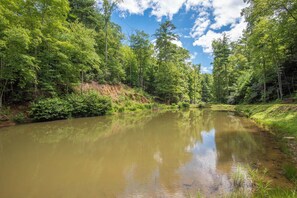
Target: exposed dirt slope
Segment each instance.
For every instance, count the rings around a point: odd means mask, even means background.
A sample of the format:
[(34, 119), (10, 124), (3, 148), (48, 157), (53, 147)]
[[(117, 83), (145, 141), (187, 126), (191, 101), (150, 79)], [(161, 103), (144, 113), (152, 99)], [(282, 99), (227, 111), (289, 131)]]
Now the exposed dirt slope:
[(84, 83), (82, 89), (83, 87), (83, 91), (91, 91), (89, 90), (95, 91), (101, 94), (101, 95), (111, 97), (112, 100), (116, 102), (117, 101), (121, 101), (126, 99), (141, 103), (149, 103), (151, 100), (147, 97), (143, 93), (132, 88), (126, 85), (121, 84), (117, 85), (101, 84), (96, 83), (98, 82), (92, 82), (88, 83)]

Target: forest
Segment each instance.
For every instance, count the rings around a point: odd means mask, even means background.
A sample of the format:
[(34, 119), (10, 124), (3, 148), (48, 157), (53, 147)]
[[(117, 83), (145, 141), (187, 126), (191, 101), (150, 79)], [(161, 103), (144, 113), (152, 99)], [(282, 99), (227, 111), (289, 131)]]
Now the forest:
[[(119, 1), (104, 0), (100, 8), (95, 0), (2, 0), (0, 6), (0, 106), (26, 103), (46, 98), (62, 97), (72, 93), (76, 87), (82, 83), (95, 81), (101, 84), (124, 84), (141, 89), (153, 96), (158, 101), (168, 104), (177, 103), (181, 101), (195, 104), (200, 102), (225, 103), (231, 104), (267, 102), (277, 100), (296, 98), (297, 82), (297, 0), (251, 0), (246, 2), (250, 5), (242, 11), (248, 24), (243, 37), (235, 42), (231, 42), (227, 35), (213, 41), (213, 74), (201, 74), (201, 66), (191, 63), (189, 51), (172, 43), (179, 38), (175, 32), (176, 26), (169, 20), (162, 22), (154, 35), (149, 35), (143, 31), (137, 30), (128, 38), (121, 32), (121, 27), (111, 21), (111, 16)], [(155, 43), (151, 42), (155, 38)]]

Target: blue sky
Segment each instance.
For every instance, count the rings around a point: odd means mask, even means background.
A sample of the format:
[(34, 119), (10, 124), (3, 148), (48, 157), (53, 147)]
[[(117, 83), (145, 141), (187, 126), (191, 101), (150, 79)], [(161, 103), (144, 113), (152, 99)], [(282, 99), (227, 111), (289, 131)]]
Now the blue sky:
[(241, 10), (248, 5), (243, 3), (243, 0), (123, 0), (123, 2), (118, 5), (118, 9), (113, 14), (112, 21), (120, 25), (123, 32), (127, 37), (137, 30), (142, 30), (151, 35), (151, 42), (155, 39), (153, 35), (161, 22), (168, 19), (172, 21), (177, 28), (176, 33), (180, 36), (180, 40), (175, 42), (176, 44), (181, 46), (190, 51), (193, 63), (202, 65), (202, 73), (210, 73), (212, 70), (212, 54), (211, 43), (213, 39), (216, 39), (221, 37), (223, 33), (226, 33), (232, 41), (238, 40), (241, 36), (246, 24), (241, 14)]

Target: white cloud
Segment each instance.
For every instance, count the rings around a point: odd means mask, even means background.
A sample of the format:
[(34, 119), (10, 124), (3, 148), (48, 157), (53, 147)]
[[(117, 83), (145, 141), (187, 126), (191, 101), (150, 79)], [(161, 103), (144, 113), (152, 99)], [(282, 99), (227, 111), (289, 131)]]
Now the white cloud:
[(185, 0), (161, 0), (163, 1), (157, 0), (153, 0), (154, 3), (152, 9), (153, 7), (152, 13), (150, 13), (158, 18), (158, 20), (161, 20), (162, 16), (168, 16), (170, 20), (171, 18), (172, 20), (173, 15), (177, 13), (182, 7), (185, 2)]
[(183, 47), (183, 45), (181, 41), (179, 40), (174, 40), (170, 42), (178, 46), (179, 47)]
[(203, 7), (211, 7), (211, 3), (210, 0), (187, 0), (186, 4), (185, 2), (186, 9), (187, 11), (193, 8), (194, 7), (202, 6)]
[(190, 55), (190, 58), (193, 62), (194, 58), (195, 60), (196, 58), (198, 54), (199, 53), (195, 52), (194, 53)]
[(231, 24), (235, 24), (241, 17), (241, 10), (246, 7), (247, 4), (244, 3), (243, 0), (213, 0), (212, 3), (213, 9), (214, 11), (213, 12), (215, 23), (210, 27), (214, 29), (219, 29), (224, 26), (230, 25)]
[(119, 4), (119, 10), (126, 12), (128, 12), (131, 14), (143, 14), (144, 11), (150, 8), (152, 9), (151, 14), (152, 15), (157, 17), (158, 21), (160, 21), (164, 15), (165, 16), (169, 17), (169, 19), (172, 19), (173, 15), (179, 12), (179, 11), (182, 7), (186, 1), (187, 0), (124, 0), (123, 2)]
[[(236, 40), (242, 35), (242, 30), (245, 29), (246, 25), (241, 14), (242, 9), (248, 5), (241, 0), (123, 0), (118, 7), (120, 11), (132, 14), (143, 14), (146, 9), (151, 9), (151, 15), (156, 17), (159, 22), (164, 15), (170, 19), (179, 12), (184, 5), (187, 11), (192, 10), (195, 21), (189, 35), (190, 37), (195, 39), (193, 46), (202, 46), (204, 53), (212, 53), (212, 49), (211, 45), (213, 40), (221, 37), (223, 33), (226, 33), (232, 42)], [(229, 26), (230, 27), (229, 31), (222, 32), (222, 27)], [(181, 41), (174, 41), (175, 45), (182, 46)]]
[[(244, 22), (244, 18), (240, 15), (243, 8), (247, 6), (242, 0), (206, 0), (211, 4), (211, 8), (208, 6), (203, 6), (199, 7), (198, 11), (198, 15), (190, 34), (195, 40), (193, 44), (194, 46), (198, 46), (202, 47), (205, 53), (212, 53), (212, 41), (222, 37), (223, 33), (227, 34), (231, 41), (235, 41), (239, 39), (242, 35), (243, 30), (245, 29), (247, 24)], [(226, 26), (230, 27), (228, 31), (222, 31), (222, 27)], [(213, 18), (210, 18), (210, 13), (212, 13)], [(211, 21), (215, 21), (212, 23), (211, 25)]]
[(209, 26), (211, 22), (208, 18), (207, 16), (203, 16), (205, 17), (201, 17), (196, 19), (193, 27), (190, 33), (191, 37), (194, 38), (195, 38), (204, 34), (204, 33), (207, 29)]
[(204, 52), (207, 53), (212, 53), (212, 41), (216, 39), (219, 39), (222, 35), (221, 33), (217, 33), (211, 30), (209, 30), (206, 34), (198, 38), (193, 44), (195, 46), (200, 46), (202, 47)]
[(118, 7), (119, 7), (119, 9), (123, 11), (127, 11), (131, 14), (143, 14), (144, 10), (148, 9), (147, 8), (144, 3), (146, 2), (141, 1), (141, 2), (133, 0), (125, 0), (125, 2), (124, 3), (120, 3)]
[(209, 30), (206, 34), (198, 38), (193, 44), (195, 46), (200, 46), (202, 47), (204, 52), (207, 53), (212, 53), (212, 41), (216, 39), (218, 39), (222, 37), (224, 33), (229, 37), (230, 41), (235, 41), (239, 39), (242, 35), (244, 30), (245, 29), (247, 24), (244, 20), (245, 19), (241, 19), (240, 22), (232, 26), (230, 30), (218, 33), (219, 32), (214, 32), (213, 30)]
[(236, 24), (234, 24), (231, 28), (231, 30), (226, 32), (229, 37), (231, 41), (237, 41), (235, 40), (241, 39), (239, 38), (243, 35), (243, 31), (246, 29), (247, 25), (247, 24), (244, 19), (245, 18), (241, 18), (240, 22)]
[(204, 73), (212, 73), (213, 67), (211, 66), (207, 67), (205, 66), (201, 66), (201, 72)]

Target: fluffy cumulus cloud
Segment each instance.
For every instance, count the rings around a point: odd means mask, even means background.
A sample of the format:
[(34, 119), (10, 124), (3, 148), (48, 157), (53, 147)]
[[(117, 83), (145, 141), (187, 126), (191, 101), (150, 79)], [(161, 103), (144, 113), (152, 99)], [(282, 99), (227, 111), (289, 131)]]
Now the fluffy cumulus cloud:
[(132, 14), (143, 14), (144, 11), (150, 8), (152, 9), (151, 14), (152, 15), (157, 17), (158, 21), (160, 21), (164, 15), (165, 16), (169, 17), (169, 19), (172, 19), (173, 15), (179, 12), (179, 11), (182, 7), (186, 1), (187, 0), (122, 0), (124, 1), (119, 4), (119, 8), (121, 11), (128, 12)]
[(219, 39), (222, 35), (221, 33), (217, 33), (211, 30), (208, 31), (208, 32), (200, 37), (196, 40), (195, 41), (193, 44), (195, 46), (200, 46), (202, 47), (204, 52), (207, 53), (212, 53), (212, 41), (216, 39)]
[(194, 25), (190, 33), (190, 35), (192, 38), (196, 38), (197, 37), (202, 36), (209, 26), (210, 26), (211, 22), (209, 18), (209, 13), (205, 10), (200, 9), (199, 16), (200, 17), (196, 18)]
[[(159, 22), (164, 15), (170, 19), (181, 10), (184, 6), (187, 12), (191, 10), (194, 12), (195, 21), (189, 34), (189, 36), (184, 36), (194, 39), (193, 45), (202, 47), (205, 53), (211, 53), (212, 49), (211, 44), (213, 40), (222, 37), (223, 32), (227, 34), (231, 41), (235, 41), (241, 37), (242, 33), (246, 26), (246, 25), (240, 11), (247, 6), (242, 0), (123, 0), (123, 2), (119, 4), (119, 10), (132, 14), (143, 14), (146, 9), (151, 9), (151, 15), (156, 17)], [(182, 46), (181, 41), (176, 41), (176, 45)]]
[[(202, 47), (205, 53), (212, 53), (212, 41), (215, 39), (221, 38), (224, 33), (229, 37), (231, 41), (235, 41), (239, 39), (242, 35), (243, 31), (246, 27), (247, 24), (245, 23), (244, 19), (241, 15), (241, 10), (247, 6), (242, 0), (207, 0), (212, 6), (206, 6), (200, 5), (200, 10), (208, 10), (208, 16), (201, 17), (201, 11), (198, 16), (190, 34), (195, 40), (193, 44), (194, 46), (198, 46)], [(223, 27), (227, 27), (228, 30), (222, 30)], [(210, 19), (213, 23), (209, 24), (208, 20), (209, 22)], [(197, 27), (196, 22), (198, 25)]]
[(218, 32), (216, 32), (212, 30), (207, 31), (207, 33), (199, 37), (194, 41), (193, 45), (196, 46), (200, 46), (202, 47), (204, 52), (207, 53), (212, 53), (212, 41), (220, 38), (225, 34), (228, 36), (231, 41), (235, 41), (239, 39), (242, 35), (243, 32), (247, 25), (243, 18), (242, 20), (241, 18), (240, 22), (232, 25), (230, 30), (226, 31)]
[(214, 0), (212, 1), (213, 11), (214, 9), (213, 13), (215, 22), (211, 27), (214, 29), (219, 29), (222, 27), (227, 25), (236, 23), (237, 20), (241, 18), (241, 10), (247, 5), (242, 1), (244, 0)]

